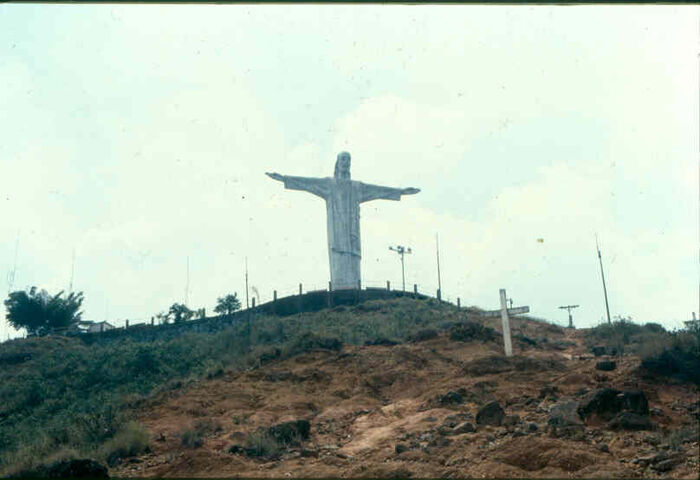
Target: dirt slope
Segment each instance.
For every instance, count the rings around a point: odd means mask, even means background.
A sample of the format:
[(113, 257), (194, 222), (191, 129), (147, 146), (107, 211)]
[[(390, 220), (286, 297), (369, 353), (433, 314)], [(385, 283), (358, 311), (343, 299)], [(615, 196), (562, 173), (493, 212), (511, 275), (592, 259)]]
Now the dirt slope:
[[(148, 477), (525, 477), (529, 478), (652, 477), (698, 478), (698, 439), (678, 443), (667, 433), (696, 422), (687, 408), (697, 400), (698, 388), (682, 384), (652, 383), (637, 376), (638, 359), (626, 356), (611, 373), (595, 370), (596, 359), (584, 353), (580, 331), (558, 329), (524, 320), (514, 326), (514, 332), (546, 335), (568, 347), (562, 350), (529, 349), (515, 352), (530, 360), (504, 361), (498, 343), (456, 342), (443, 335), (427, 341), (390, 346), (345, 346), (341, 352), (312, 352), (243, 373), (225, 373), (220, 378), (202, 381), (189, 388), (166, 394), (138, 412), (139, 421), (150, 431), (152, 452), (124, 462), (110, 471), (110, 475)], [(603, 426), (588, 425), (580, 436), (553, 438), (547, 430), (548, 408), (564, 398), (579, 399), (586, 392), (605, 386), (625, 390), (645, 391), (657, 431), (615, 432)], [(301, 448), (290, 448), (277, 460), (254, 459), (239, 453), (228, 453), (232, 444), (243, 445), (246, 437), (258, 428), (297, 419), (309, 419), (311, 426), (310, 437)], [(476, 426), (475, 417), (481, 405), (496, 400), (508, 415), (519, 415), (510, 426)], [(201, 448), (188, 448), (182, 445), (181, 433), (203, 419), (221, 428), (207, 435)], [(661, 453), (676, 459), (670, 469), (662, 473), (650, 467), (650, 456)], [(453, 434), (455, 424), (471, 422), (477, 431)], [(457, 400), (447, 392), (457, 392)]]

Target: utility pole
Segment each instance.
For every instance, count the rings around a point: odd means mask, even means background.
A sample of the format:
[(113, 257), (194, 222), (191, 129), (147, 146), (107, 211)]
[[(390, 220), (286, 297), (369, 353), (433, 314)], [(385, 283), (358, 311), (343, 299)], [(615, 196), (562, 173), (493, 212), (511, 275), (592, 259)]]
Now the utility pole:
[(249, 299), (248, 278), (248, 268), (247, 257), (245, 257), (245, 279), (246, 299), (246, 309), (250, 308), (249, 307)]
[(574, 328), (573, 323), (571, 312), (571, 310), (579, 307), (579, 305), (568, 305), (564, 306), (559, 306), (560, 309), (565, 309), (568, 311), (569, 319), (569, 323), (568, 328)]
[(597, 234), (596, 236), (596, 247), (600, 265), (602, 282), (603, 286), (605, 301), (608, 324), (611, 324), (611, 320), (610, 316), (608, 299), (605, 281), (602, 261), (601, 252), (598, 243)]
[(19, 230), (17, 233), (14, 255), (13, 269), (9, 272), (7, 280), (8, 282), (8, 296), (14, 287), (15, 277), (16, 279), (17, 261), (18, 254), (19, 236)]
[(186, 306), (189, 302), (188, 303), (189, 291), (189, 256), (187, 257), (186, 270), (186, 277), (185, 296), (184, 303)]
[(402, 276), (402, 289), (405, 293), (405, 273), (404, 258), (405, 254), (411, 254), (412, 252), (410, 247), (406, 248), (400, 245), (396, 247), (389, 246), (389, 250), (397, 252), (401, 256)]
[(436, 252), (437, 266), (438, 286), (438, 290), (441, 294), (441, 280), (440, 267), (439, 246), (438, 234), (436, 232)]
[(74, 272), (75, 258), (75, 249), (74, 247), (72, 254), (71, 273), (69, 285), (69, 294), (72, 293), (73, 289)]

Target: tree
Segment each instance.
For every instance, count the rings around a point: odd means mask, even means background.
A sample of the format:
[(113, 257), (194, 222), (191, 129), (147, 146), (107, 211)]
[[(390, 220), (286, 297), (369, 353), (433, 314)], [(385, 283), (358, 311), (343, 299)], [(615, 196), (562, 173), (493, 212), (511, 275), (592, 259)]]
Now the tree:
[(174, 323), (180, 323), (191, 319), (195, 312), (191, 310), (184, 304), (174, 303), (170, 308), (167, 316), (168, 318), (172, 317)]
[(216, 313), (229, 315), (241, 308), (241, 304), (238, 298), (236, 293), (226, 295), (217, 299), (217, 305), (214, 310)]
[(74, 325), (80, 321), (82, 313), (80, 309), (83, 301), (83, 293), (70, 292), (67, 297), (63, 298), (63, 290), (52, 296), (45, 290), (38, 291), (36, 287), (32, 287), (27, 291), (16, 291), (10, 293), (4, 303), (6, 310), (6, 320), (15, 328), (25, 328), (29, 335), (45, 335), (57, 329), (65, 329)]

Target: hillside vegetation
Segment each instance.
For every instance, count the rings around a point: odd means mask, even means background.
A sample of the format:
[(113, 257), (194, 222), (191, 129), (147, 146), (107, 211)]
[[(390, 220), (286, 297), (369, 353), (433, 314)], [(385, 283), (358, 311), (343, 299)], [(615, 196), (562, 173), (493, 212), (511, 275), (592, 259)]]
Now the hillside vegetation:
[[(638, 386), (653, 390), (643, 374), (667, 376), (687, 391), (687, 363), (674, 363), (675, 371), (657, 367), (669, 354), (692, 362), (697, 351), (694, 337), (641, 326), (645, 342), (640, 342), (639, 331), (620, 342), (626, 350), (648, 349), (646, 368), (637, 356), (617, 359), (620, 366), (613, 377), (586, 373), (596, 362), (587, 352), (599, 343), (610, 349), (616, 334), (629, 325), (574, 331), (538, 321), (515, 319), (512, 326), (516, 358), (502, 358), (502, 339), (498, 329), (499, 319), (481, 318), (477, 309), (461, 309), (434, 301), (401, 299), (368, 302), (289, 317), (256, 316), (217, 333), (189, 333), (173, 339), (149, 342), (119, 341), (114, 343), (85, 345), (80, 338), (48, 337), (9, 341), (0, 347), (0, 475), (42, 474), (41, 467), (68, 458), (90, 458), (109, 466), (111, 473), (121, 476), (199, 476), (260, 475), (259, 465), (273, 465), (265, 475), (280, 477), (285, 475), (285, 459), (294, 458), (295, 476), (334, 476), (350, 470), (345, 460), (367, 454), (366, 470), (353, 470), (356, 476), (391, 476), (398, 472), (375, 468), (398, 444), (423, 445), (415, 421), (460, 414), (459, 421), (475, 417), (471, 410), (495, 399), (523, 417), (539, 423), (546, 400), (596, 386), (614, 386), (638, 377)], [(441, 476), (448, 471), (427, 464), (423, 470), (401, 463), (404, 475)], [(334, 468), (320, 446), (332, 444), (343, 452), (333, 457), (346, 467)], [(443, 446), (424, 447), (466, 456), (449, 438)], [(486, 440), (500, 433), (479, 427), (476, 435)], [(681, 425), (684, 420), (670, 416), (666, 426)], [(376, 425), (387, 427), (376, 439), (373, 432)], [(526, 400), (517, 390), (530, 393), (538, 402)], [(319, 459), (304, 466), (306, 455)], [(540, 391), (548, 384), (554, 395)], [(436, 443), (438, 425), (431, 425)], [(402, 430), (406, 440), (393, 438)], [(657, 347), (639, 347), (652, 342)]]

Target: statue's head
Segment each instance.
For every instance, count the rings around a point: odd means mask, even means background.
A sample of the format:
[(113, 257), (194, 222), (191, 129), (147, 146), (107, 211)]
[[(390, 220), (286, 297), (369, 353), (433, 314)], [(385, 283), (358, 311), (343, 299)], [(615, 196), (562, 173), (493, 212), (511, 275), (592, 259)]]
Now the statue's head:
[(337, 156), (337, 160), (335, 166), (334, 177), (337, 179), (350, 179), (350, 169), (351, 157), (348, 152), (342, 151)]

